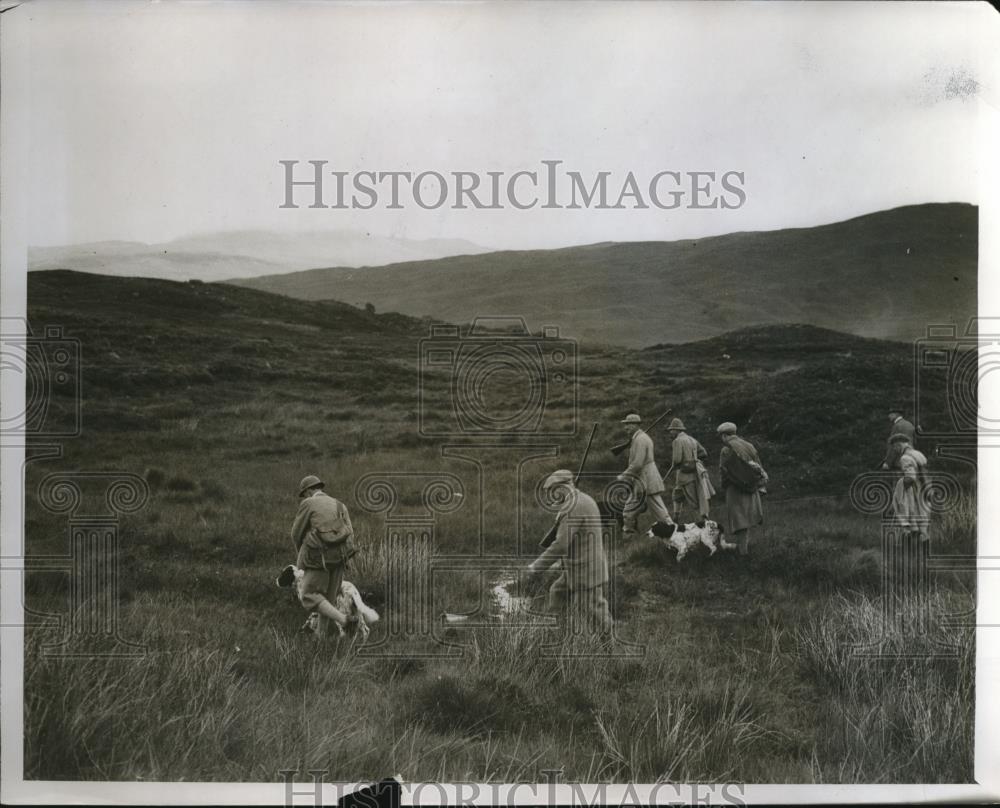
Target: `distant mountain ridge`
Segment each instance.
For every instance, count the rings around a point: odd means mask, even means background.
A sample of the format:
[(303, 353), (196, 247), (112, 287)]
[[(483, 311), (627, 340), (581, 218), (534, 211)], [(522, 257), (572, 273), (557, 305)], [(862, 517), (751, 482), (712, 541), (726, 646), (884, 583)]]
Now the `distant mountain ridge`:
[(457, 239), (414, 240), (379, 237), (339, 230), (286, 233), (252, 230), (203, 234), (158, 244), (124, 241), (108, 241), (65, 246), (29, 248), (29, 270), (66, 269), (101, 274), (182, 281), (196, 279), (208, 282), (291, 272), (334, 262), (345, 266), (360, 267), (461, 254), (481, 253), (487, 249), (470, 242)]
[(703, 339), (748, 326), (801, 322), (867, 337), (906, 340), (925, 334), (928, 324), (963, 322), (977, 313), (978, 208), (965, 203), (936, 203), (902, 207), (817, 227), (750, 232), (671, 242), (611, 242), (549, 250), (505, 251), (399, 263), (362, 271), (343, 266), (236, 280), (231, 283), (294, 297), (339, 300), (359, 306), (371, 302), (377, 309), (462, 323), (482, 315), (522, 315), (533, 331), (542, 325), (557, 324), (566, 336), (635, 347)]

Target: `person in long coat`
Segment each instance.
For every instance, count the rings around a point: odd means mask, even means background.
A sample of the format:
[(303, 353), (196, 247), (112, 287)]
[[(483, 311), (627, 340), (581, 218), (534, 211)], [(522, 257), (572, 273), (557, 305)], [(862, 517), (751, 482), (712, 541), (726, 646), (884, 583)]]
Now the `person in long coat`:
[(631, 483), (631, 493), (623, 508), (623, 533), (628, 536), (638, 532), (638, 516), (643, 510), (645, 504), (650, 507), (658, 521), (672, 524), (670, 514), (661, 496), (665, 489), (662, 478), (655, 461), (653, 441), (649, 435), (639, 427), (641, 420), (639, 415), (634, 413), (626, 416), (622, 422), (630, 435), (629, 456), (628, 467), (617, 479)]
[(675, 484), (672, 495), (672, 501), (675, 521), (682, 524), (681, 510), (686, 502), (697, 514), (700, 527), (709, 517), (710, 499), (716, 493), (703, 462), (708, 456), (707, 452), (697, 440), (686, 432), (683, 422), (679, 418), (674, 418), (667, 429), (673, 438), (672, 451), (672, 468), (676, 469)]
[(562, 503), (559, 513), (556, 539), (528, 568), (529, 574), (537, 575), (559, 565), (563, 571), (549, 589), (548, 610), (566, 617), (571, 634), (595, 630), (601, 633), (609, 632), (613, 625), (607, 598), (608, 566), (603, 544), (601, 514), (594, 499), (574, 486), (572, 471), (561, 469), (551, 474), (542, 486), (557, 501)]
[(726, 422), (718, 426), (717, 431), (724, 444), (720, 454), (720, 477), (726, 500), (725, 530), (732, 536), (731, 540), (738, 545), (740, 554), (744, 556), (749, 555), (750, 529), (763, 523), (763, 510), (761, 494), (766, 493), (767, 475), (762, 466), (757, 450), (751, 443), (737, 436), (737, 429), (734, 423)]
[(920, 541), (926, 541), (929, 537), (930, 508), (926, 499), (925, 482), (927, 459), (925, 455), (913, 447), (906, 434), (898, 433), (892, 437), (891, 442), (897, 453), (896, 466), (902, 473), (894, 488), (892, 502), (894, 521), (907, 534), (919, 537)]
[(333, 605), (340, 591), (347, 562), (355, 553), (353, 541), (353, 529), (346, 505), (323, 492), (324, 483), (313, 474), (303, 478), (299, 486), (300, 503), (291, 528), (291, 538), (297, 553), (296, 566), (304, 571), (299, 598), (302, 605), (308, 612), (316, 611), (319, 616), (316, 633), (321, 638), (328, 635), (330, 622), (334, 622), (342, 628), (347, 625), (348, 617)]

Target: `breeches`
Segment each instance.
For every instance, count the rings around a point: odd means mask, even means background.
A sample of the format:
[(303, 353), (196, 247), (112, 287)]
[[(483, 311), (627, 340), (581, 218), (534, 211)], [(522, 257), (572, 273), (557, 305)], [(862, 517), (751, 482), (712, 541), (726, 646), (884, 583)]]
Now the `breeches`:
[(637, 517), (644, 510), (644, 506), (648, 506), (652, 511), (657, 521), (669, 523), (671, 520), (669, 512), (660, 494), (644, 494), (634, 488), (623, 508), (624, 525), (626, 530), (637, 531)]
[[(328, 564), (326, 570), (310, 569), (304, 570), (299, 599), (304, 608), (310, 611), (317, 610), (324, 601), (334, 605), (339, 595), (344, 576), (345, 566), (341, 564)], [(318, 634), (326, 634), (329, 620), (320, 613)]]

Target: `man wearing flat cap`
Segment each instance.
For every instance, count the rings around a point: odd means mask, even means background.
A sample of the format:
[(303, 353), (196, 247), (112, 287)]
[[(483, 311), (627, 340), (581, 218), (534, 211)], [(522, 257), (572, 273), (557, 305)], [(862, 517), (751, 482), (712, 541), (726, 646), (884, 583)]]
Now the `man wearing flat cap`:
[(304, 571), (300, 593), (300, 602), (307, 611), (316, 611), (319, 615), (316, 635), (321, 638), (328, 635), (330, 621), (336, 622), (343, 629), (347, 624), (347, 616), (333, 605), (340, 591), (347, 562), (355, 554), (352, 526), (347, 508), (342, 502), (324, 493), (324, 483), (314, 475), (308, 475), (301, 480), (298, 488), (300, 503), (291, 530), (291, 538), (297, 553), (296, 566)]
[(673, 439), (672, 448), (672, 468), (676, 469), (675, 486), (672, 493), (672, 501), (675, 520), (682, 525), (681, 510), (685, 503), (696, 512), (698, 525), (703, 526), (709, 515), (711, 497), (716, 493), (703, 462), (708, 456), (707, 451), (695, 438), (687, 433), (685, 426), (679, 418), (674, 418), (667, 428)]
[(915, 446), (915, 426), (905, 418), (901, 407), (895, 406), (888, 409), (888, 418), (890, 422), (890, 429), (887, 452), (881, 466), (882, 470), (889, 470), (894, 468), (898, 463), (900, 452), (897, 444), (892, 440), (895, 435), (900, 434), (907, 438), (911, 446)]
[(623, 508), (623, 532), (626, 537), (638, 533), (638, 516), (642, 511), (645, 503), (651, 508), (657, 521), (669, 524), (673, 523), (669, 512), (663, 501), (661, 496), (664, 491), (663, 479), (656, 465), (652, 438), (640, 428), (641, 420), (639, 414), (631, 413), (621, 422), (630, 436), (628, 467), (617, 479), (631, 483), (631, 493)]
[(768, 477), (761, 463), (756, 448), (749, 442), (737, 436), (737, 428), (731, 421), (718, 425), (717, 432), (724, 444), (720, 454), (720, 476), (726, 499), (725, 531), (732, 536), (732, 541), (737, 544), (741, 555), (749, 555), (750, 529), (763, 523), (763, 512), (761, 494), (766, 492)]
[(607, 600), (608, 567), (603, 545), (601, 516), (597, 505), (593, 498), (575, 487), (573, 474), (569, 470), (561, 469), (551, 474), (543, 484), (543, 489), (549, 497), (560, 504), (556, 539), (528, 568), (529, 574), (537, 575), (557, 565), (561, 566), (562, 572), (549, 589), (548, 611), (563, 615), (570, 633), (583, 633), (587, 631), (610, 632), (613, 624)]

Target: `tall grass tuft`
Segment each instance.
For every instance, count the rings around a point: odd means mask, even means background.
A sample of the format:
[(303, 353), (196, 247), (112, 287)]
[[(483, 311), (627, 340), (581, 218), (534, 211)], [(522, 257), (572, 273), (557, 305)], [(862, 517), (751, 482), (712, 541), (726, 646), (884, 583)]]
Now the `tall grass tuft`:
[(732, 779), (738, 770), (741, 758), (753, 744), (763, 739), (767, 734), (744, 689), (738, 686), (714, 693), (712, 698), (699, 703), (677, 696), (657, 699), (645, 709), (619, 713), (602, 712), (595, 717), (602, 741), (601, 779), (634, 782), (684, 782)]
[(35, 730), (25, 736), (25, 777), (121, 779), (142, 776), (151, 779), (169, 779), (180, 771), (202, 771), (204, 761), (244, 758), (252, 741), (239, 720), (247, 688), (232, 677), (228, 660), (219, 652), (193, 649), (184, 653), (150, 654), (140, 658), (41, 658), (38, 640), (29, 632), (25, 650), (25, 722)]
[[(833, 693), (823, 709), (825, 730), (819, 737), (817, 762), (812, 767), (819, 782), (926, 782), (929, 776), (937, 782), (970, 782), (973, 770), (974, 636), (972, 628), (949, 627), (941, 617), (968, 608), (967, 596), (929, 592), (924, 608), (913, 603), (900, 607), (893, 619), (886, 619), (881, 600), (863, 596), (836, 596), (821, 613), (813, 617), (797, 635), (803, 667), (810, 676)], [(935, 615), (938, 622), (928, 626), (927, 614)]]

